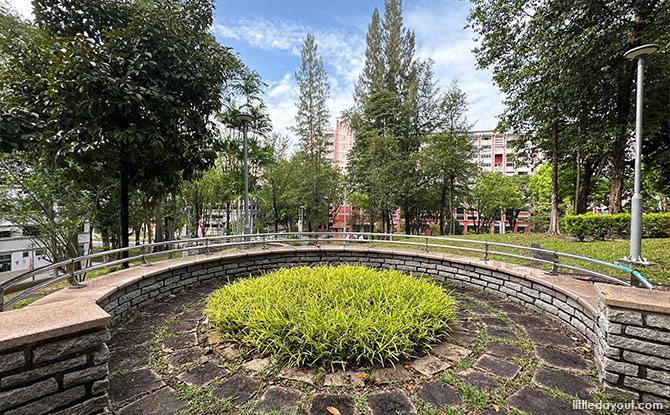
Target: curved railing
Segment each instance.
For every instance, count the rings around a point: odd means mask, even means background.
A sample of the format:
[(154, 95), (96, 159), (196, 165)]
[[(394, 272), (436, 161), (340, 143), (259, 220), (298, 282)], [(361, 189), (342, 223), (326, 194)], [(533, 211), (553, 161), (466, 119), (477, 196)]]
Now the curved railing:
[[(579, 272), (617, 284), (654, 289), (656, 287), (637, 271), (622, 265), (566, 253), (538, 248), (486, 241), (444, 237), (416, 235), (351, 232), (285, 232), (283, 233), (263, 233), (244, 235), (230, 235), (166, 241), (105, 251), (66, 260), (26, 272), (0, 284), (0, 311), (18, 301), (41, 289), (65, 280), (69, 280), (73, 288), (84, 287), (81, 277), (92, 271), (141, 260), (141, 266), (150, 266), (146, 259), (161, 255), (198, 251), (205, 253), (229, 249), (235, 249), (282, 244), (301, 244), (340, 243), (344, 245), (351, 244), (387, 244), (419, 247), (426, 251), (433, 249), (447, 249), (484, 254), (481, 260), (488, 260), (490, 255), (496, 255), (550, 265), (552, 269), (547, 273), (556, 273), (560, 268)], [(57, 274), (22, 291), (4, 302), (4, 293), (10, 288), (47, 271)], [(599, 271), (560, 262), (561, 258), (620, 271), (627, 274), (631, 280), (627, 281)], [(141, 254), (93, 264), (93, 259), (119, 255), (136, 249), (141, 249)], [(507, 248), (540, 254), (545, 257), (534, 257), (492, 249), (493, 248)], [(164, 247), (167, 249), (150, 252), (155, 247)], [(449, 245), (455, 242), (462, 245)]]

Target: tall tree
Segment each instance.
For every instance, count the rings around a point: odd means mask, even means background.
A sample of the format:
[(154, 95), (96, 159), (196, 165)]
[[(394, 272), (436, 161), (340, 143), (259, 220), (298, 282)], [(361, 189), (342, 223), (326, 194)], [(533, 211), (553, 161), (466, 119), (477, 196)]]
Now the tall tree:
[[(218, 43), (210, 32), (213, 19), (213, 2), (206, 0), (177, 1), (95, 2), (88, 0), (39, 0), (34, 3), (39, 42), (26, 43), (19, 39), (3, 39), (3, 66), (14, 67), (11, 76), (5, 77), (8, 71), (0, 70), (5, 87), (0, 95), (3, 111), (9, 109), (36, 114), (37, 121), (28, 136), (17, 130), (16, 135), (29, 138), (32, 151), (45, 152), (57, 165), (66, 166), (74, 162), (83, 167), (80, 172), (71, 171), (74, 180), (86, 182), (114, 181), (120, 204), (121, 245), (128, 246), (129, 194), (134, 187), (152, 195), (163, 195), (176, 189), (182, 179), (187, 179), (213, 163), (215, 155), (213, 146), (218, 136), (210, 117), (221, 107), (223, 94), (246, 75), (246, 68), (229, 50)], [(21, 63), (25, 60), (39, 61), (38, 65), (27, 66)]]
[(297, 103), (296, 125), (294, 129), (300, 138), (300, 156), (304, 162), (303, 174), (299, 177), (303, 178), (303, 203), (305, 207), (305, 220), (310, 231), (328, 223), (329, 205), (335, 201), (329, 197), (331, 181), (336, 180), (336, 171), (332, 169), (327, 159), (329, 140), (324, 133), (328, 129), (329, 117), (327, 102), (330, 95), (330, 88), (322, 60), (318, 53), (318, 47), (312, 34), (307, 34), (301, 50), (302, 63), (300, 69), (295, 75), (300, 90), (299, 99)]

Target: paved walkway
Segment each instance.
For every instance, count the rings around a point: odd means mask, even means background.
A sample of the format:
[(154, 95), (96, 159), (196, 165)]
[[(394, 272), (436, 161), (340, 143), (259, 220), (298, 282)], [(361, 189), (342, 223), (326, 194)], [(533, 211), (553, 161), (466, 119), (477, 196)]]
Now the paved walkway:
[(282, 369), (273, 358), (246, 353), (208, 329), (204, 315), (204, 297), (217, 287), (210, 286), (197, 289), (153, 306), (114, 332), (110, 345), (110, 397), (114, 412), (121, 415), (189, 413), (216, 414), (360, 414), (381, 415), (404, 414), (488, 414), (527, 413), (533, 415), (583, 414), (588, 412), (572, 409), (572, 400), (596, 401), (603, 398), (596, 388), (595, 370), (590, 351), (583, 340), (566, 332), (561, 326), (515, 304), (484, 293), (450, 286), (460, 301), (457, 328), (448, 341), (433, 348), (430, 354), (389, 368), (356, 368), (349, 371), (332, 373), (321, 370)]

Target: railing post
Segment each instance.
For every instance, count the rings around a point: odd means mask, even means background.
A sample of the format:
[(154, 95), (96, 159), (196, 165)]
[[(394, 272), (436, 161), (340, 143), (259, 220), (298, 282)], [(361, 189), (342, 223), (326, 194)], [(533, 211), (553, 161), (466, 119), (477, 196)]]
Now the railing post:
[(148, 267), (152, 265), (153, 264), (148, 263), (146, 259), (145, 252), (145, 246), (143, 245), (141, 249), (142, 255), (142, 261), (141, 266), (144, 267)]
[(319, 246), (319, 235), (317, 232), (315, 239), (315, 246)]
[(426, 236), (425, 241), (425, 243), (423, 251), (426, 252), (428, 251), (428, 239)]
[(262, 243), (263, 241), (262, 248), (263, 249), (267, 249), (266, 239), (266, 235), (263, 235), (262, 238)]
[(630, 281), (631, 287), (635, 287), (638, 288), (640, 287), (640, 283), (639, 279), (635, 277), (634, 271), (631, 271), (630, 274)]
[(4, 311), (4, 287), (0, 286), (0, 312)]
[[(71, 285), (69, 288), (75, 289), (82, 288), (86, 287), (86, 285), (81, 283), (82, 282), (77, 281), (75, 274), (74, 276), (75, 268), (75, 259), (70, 259), (70, 263), (66, 267), (69, 268), (69, 272), (71, 275), (71, 277), (67, 279), (69, 280)], [(67, 273), (68, 269), (66, 269)]]
[(343, 233), (343, 246), (346, 247), (347, 245), (347, 237), (346, 233), (347, 232)]
[(209, 249), (209, 240), (207, 239), (205, 239), (205, 255), (210, 255), (212, 254)]
[(489, 247), (489, 245), (487, 241), (485, 244), (485, 254), (483, 258), (484, 261), (488, 261)]
[(553, 253), (552, 254), (552, 268), (548, 273), (547, 271), (547, 275), (557, 275), (558, 273), (558, 263), (559, 259), (557, 254)]

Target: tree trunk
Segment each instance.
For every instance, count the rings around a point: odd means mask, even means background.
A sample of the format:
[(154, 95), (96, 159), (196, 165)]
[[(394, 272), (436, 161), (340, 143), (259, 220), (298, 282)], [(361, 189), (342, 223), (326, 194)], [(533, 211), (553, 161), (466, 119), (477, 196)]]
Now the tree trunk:
[(581, 202), (580, 201), (581, 194), (580, 190), (581, 182), (582, 158), (581, 151), (580, 147), (577, 151), (576, 160), (576, 171), (575, 194), (575, 198), (573, 204), (573, 214), (576, 215), (578, 214), (578, 208)]
[(406, 207), (404, 208), (405, 214), (405, 232), (408, 236), (409, 235), (412, 233), (411, 230), (411, 216), (406, 204)]
[[(120, 229), (121, 247), (124, 248), (129, 246), (129, 237), (128, 233), (129, 223), (129, 175), (123, 152), (122, 153), (120, 168)], [(128, 251), (124, 251), (121, 255), (122, 258), (128, 258)], [(121, 268), (128, 268), (129, 264), (125, 261)]]
[[(555, 119), (552, 126), (552, 178), (551, 201), (551, 216), (548, 234), (560, 234), (559, 221), (558, 194), (558, 121)], [(554, 116), (556, 116), (556, 109), (554, 109)]]
[(279, 217), (279, 212), (277, 200), (276, 195), (275, 196), (273, 191), (273, 203), (274, 221), (274, 225), (275, 233), (278, 233)]
[(449, 234), (451, 235), (455, 234), (455, 229), (454, 206), (454, 200), (453, 196), (454, 184), (454, 176), (450, 177), (449, 196), (449, 213), (450, 223)]
[(617, 214), (622, 212), (622, 194), (625, 175), (626, 159), (626, 152), (628, 148), (630, 109), (631, 101), (630, 96), (632, 89), (633, 79), (631, 69), (631, 63), (626, 62), (621, 64), (618, 76), (618, 89), (616, 107), (616, 117), (618, 130), (613, 144), (612, 153), (612, 169), (610, 179), (610, 189), (609, 214)]
[[(163, 242), (164, 230), (164, 223), (162, 215), (162, 207), (163, 203), (162, 200), (159, 200), (156, 206), (155, 211), (155, 220), (156, 224), (155, 237), (155, 243)], [(161, 245), (154, 247), (154, 252), (163, 251), (164, 247)]]
[(445, 216), (444, 212), (446, 203), (446, 184), (443, 183), (441, 190), (441, 193), (439, 209), (439, 221), (440, 233), (441, 235), (445, 235), (446, 230), (445, 221)]
[(591, 183), (594, 171), (594, 163), (587, 160), (584, 163), (584, 171), (583, 178), (580, 191), (579, 202), (576, 207), (575, 214), (585, 214), (587, 210), (588, 204), (588, 197), (590, 193)]

